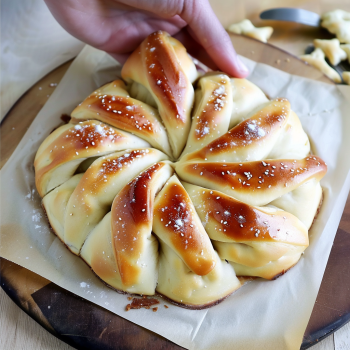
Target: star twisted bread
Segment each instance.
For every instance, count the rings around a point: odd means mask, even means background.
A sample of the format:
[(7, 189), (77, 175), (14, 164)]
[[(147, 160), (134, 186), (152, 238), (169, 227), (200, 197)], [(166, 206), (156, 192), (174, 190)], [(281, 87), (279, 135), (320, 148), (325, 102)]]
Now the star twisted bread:
[(131, 56), (124, 66), (122, 74), (128, 84), (118, 79), (96, 90), (72, 112), (70, 122), (56, 129), (41, 144), (34, 162), (37, 188), (52, 229), (72, 253), (79, 255), (108, 286), (120, 291), (145, 295), (159, 294), (184, 307), (197, 309), (216, 304), (241, 286), (245, 276), (273, 279), (295, 265), (308, 245), (308, 232), (321, 202), (322, 190), (319, 182), (326, 172), (326, 164), (318, 157), (310, 154), (309, 140), (288, 101), (282, 98), (269, 101), (260, 89), (245, 79), (235, 79), (219, 72), (211, 72), (197, 79), (196, 68), (181, 44), (162, 31), (149, 36)]

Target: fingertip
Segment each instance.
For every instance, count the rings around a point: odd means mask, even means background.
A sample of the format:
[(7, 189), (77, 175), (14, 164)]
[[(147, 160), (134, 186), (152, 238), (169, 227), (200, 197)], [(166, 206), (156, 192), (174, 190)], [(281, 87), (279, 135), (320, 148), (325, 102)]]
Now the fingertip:
[(244, 78), (248, 76), (249, 75), (249, 71), (247, 67), (238, 56), (239, 55), (236, 55), (234, 60), (233, 61), (233, 70), (234, 76), (238, 77), (239, 78)]
[(244, 78), (248, 76), (250, 72), (246, 66), (238, 56), (232, 46), (232, 50), (227, 50), (230, 52), (223, 52), (222, 51), (220, 55), (212, 55), (213, 60), (217, 64), (218, 68), (227, 74), (234, 77), (240, 78)]

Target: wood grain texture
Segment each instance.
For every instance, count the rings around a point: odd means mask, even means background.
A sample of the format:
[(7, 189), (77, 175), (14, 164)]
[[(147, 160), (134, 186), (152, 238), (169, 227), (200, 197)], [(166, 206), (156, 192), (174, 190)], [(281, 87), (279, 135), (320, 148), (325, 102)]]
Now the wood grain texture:
[(0, 349), (6, 350), (9, 349), (18, 350), (22, 349), (31, 350), (71, 350), (73, 348), (55, 337), (48, 332), (17, 306), (6, 294), (1, 288), (0, 290)]
[[(0, 130), (3, 136), (1, 140), (2, 145), (1, 150), (1, 167), (8, 158), (41, 107), (46, 101), (48, 96), (53, 90), (49, 83), (58, 83), (69, 64), (60, 67), (35, 85), (13, 108), (10, 115), (5, 119)], [(233, 41), (239, 53), (247, 55), (251, 54), (253, 59), (261, 61), (287, 71), (291, 70), (294, 74), (298, 74), (324, 81), (329, 81), (312, 67), (308, 66), (285, 53), (268, 46), (258, 43), (253, 40), (235, 36)], [(37, 346), (44, 346), (43, 348), (54, 349), (55, 344), (59, 344), (59, 349), (69, 349), (66, 344), (58, 341), (48, 333), (35, 330), (28, 332), (28, 330), (40, 328), (36, 323), (32, 322), (35, 326), (26, 324), (32, 320), (25, 317), (6, 323), (10, 316), (0, 312), (0, 321), (8, 327), (10, 336), (1, 335), (0, 342), (3, 341), (6, 347), (0, 347), (6, 349), (21, 349), (22, 344), (28, 344), (25, 349), (30, 349), (30, 343), (34, 341), (35, 350), (41, 348)], [(26, 286), (27, 295), (20, 298), (20, 307), (27, 307), (26, 311), (34, 313), (35, 307), (32, 302), (32, 295), (35, 290), (40, 290), (36, 284), (47, 285), (47, 280), (39, 282), (34, 278), (32, 283), (32, 278), (27, 278), (19, 284)], [(143, 348), (152, 339), (157, 339), (153, 333), (146, 331), (140, 334), (142, 347), (128, 347), (135, 349)], [(124, 324), (113, 329), (123, 329), (122, 333), (128, 339), (134, 339), (136, 333), (129, 330), (135, 325)], [(50, 329), (46, 322), (51, 313), (47, 312), (42, 312), (43, 308), (35, 314), (37, 319), (41, 321), (46, 328)], [(341, 229), (350, 233), (350, 206), (348, 201), (346, 216), (346, 222), (342, 223)], [(334, 350), (332, 336), (316, 345), (325, 344), (326, 347), (314, 350)], [(159, 349), (181, 348), (165, 340), (164, 345), (160, 345)], [(1, 297), (1, 309), (8, 309), (6, 298)], [(6, 268), (6, 263), (2, 259), (1, 274)], [(7, 267), (7, 269), (13, 268), (17, 277), (19, 270), (15, 267)], [(19, 315), (23, 312), (19, 308), (13, 315)], [(37, 344), (35, 343), (43, 334), (47, 334)], [(27, 111), (24, 119), (23, 110)], [(15, 277), (12, 282), (15, 283)], [(22, 332), (25, 334), (16, 334)]]
[[(15, 147), (2, 146), (0, 149), (0, 169), (6, 163), (16, 146), (20, 141), (35, 117), (44, 105), (53, 92), (56, 86), (59, 82), (68, 68), (72, 60), (58, 67), (35, 84), (26, 92), (22, 96), (12, 107), (1, 123), (0, 133), (1, 145), (14, 145)], [(17, 108), (19, 103), (21, 104), (21, 108)]]

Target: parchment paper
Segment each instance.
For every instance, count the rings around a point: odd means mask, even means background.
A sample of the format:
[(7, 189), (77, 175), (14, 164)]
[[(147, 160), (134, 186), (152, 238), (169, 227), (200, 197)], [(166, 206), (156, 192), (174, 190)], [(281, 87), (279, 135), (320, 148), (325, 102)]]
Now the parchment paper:
[(329, 171), (321, 183), (324, 189), (324, 201), (320, 212), (310, 232), (310, 245), (296, 266), (275, 281), (256, 280), (243, 287), (220, 304), (207, 310), (191, 311), (168, 304), (169, 310), (159, 306), (158, 313), (143, 309), (125, 312), (125, 307), (128, 302), (125, 295), (121, 295), (108, 288), (96, 278), (85, 263), (68, 251), (50, 230), (40, 205), (40, 199), (35, 189), (33, 165), (34, 156), (41, 142), (60, 122), (61, 114), (68, 113), (97, 87), (118, 77), (121, 68), (107, 54), (87, 46), (82, 51), (73, 63), (57, 88), (30, 127), (12, 156), (1, 171), (1, 227), (0, 255), (52, 281), (58, 285), (131, 321), (155, 332), (188, 349), (237, 349), (242, 350), (267, 349), (299, 349), (317, 294), (336, 232), (350, 187), (350, 136), (350, 119), (347, 114), (350, 107), (346, 96), (350, 94), (348, 87), (343, 87), (341, 92), (338, 87), (290, 75), (268, 66), (244, 59), (251, 71), (249, 79), (260, 87), (271, 97), (285, 97), (289, 99), (293, 109), (298, 115), (312, 143), (313, 151), (327, 162)]

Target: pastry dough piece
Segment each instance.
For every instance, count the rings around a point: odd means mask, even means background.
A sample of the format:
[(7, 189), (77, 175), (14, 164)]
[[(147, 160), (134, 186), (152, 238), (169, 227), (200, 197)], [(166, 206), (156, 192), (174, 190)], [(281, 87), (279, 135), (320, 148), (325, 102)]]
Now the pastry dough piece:
[(178, 158), (185, 146), (190, 128), (191, 120), (191, 111), (194, 100), (194, 90), (191, 82), (197, 78), (197, 72), (194, 64), (181, 43), (164, 32), (159, 31), (148, 36), (141, 44), (138, 49), (133, 52), (124, 65), (122, 71), (122, 77), (128, 81), (132, 80), (142, 85), (150, 92), (158, 107), (160, 115), (169, 134), (169, 140), (173, 153), (174, 158)]
[(149, 143), (137, 137), (114, 128), (95, 120), (90, 120), (76, 125), (70, 124), (63, 125), (51, 133), (43, 142), (38, 150), (34, 161), (36, 185), (38, 191), (41, 197), (73, 176), (73, 175), (81, 163), (88, 158), (99, 156), (128, 148), (148, 147)]
[(159, 239), (169, 246), (181, 258), (188, 268), (196, 274), (202, 276), (206, 275), (215, 268), (216, 258), (211, 242), (198, 217), (190, 199), (187, 193), (175, 174), (174, 174), (156, 197), (154, 209), (154, 214), (153, 231)]
[[(254, 207), (229, 196), (223, 193), (184, 183), (184, 185), (209, 236), (212, 240), (214, 246), (220, 257), (235, 263), (255, 268), (264, 266), (285, 256), (294, 256), (298, 258), (308, 245), (308, 235), (307, 228), (296, 217), (289, 213), (276, 208), (264, 207)], [(291, 266), (280, 266), (280, 271), (273, 270), (272, 276), (267, 270), (262, 274), (254, 275), (266, 278), (271, 278), (289, 268)], [(249, 273), (250, 276), (255, 274)]]
[(154, 295), (158, 273), (158, 243), (156, 238), (151, 234), (153, 217), (153, 202), (156, 193), (173, 173), (172, 169), (169, 164), (162, 162), (153, 165), (145, 170), (125, 186), (114, 199), (112, 209), (96, 227), (87, 238), (81, 250), (81, 256), (91, 267), (94, 272), (106, 283), (116, 289), (133, 293), (149, 295)]
[(290, 103), (285, 99), (277, 99), (270, 102), (252, 116), (237, 125), (225, 134), (210, 143), (198, 151), (191, 153), (182, 158), (181, 161), (187, 161), (196, 159), (212, 161), (219, 161), (236, 162), (250, 160), (257, 160), (266, 158), (271, 151), (274, 145), (278, 139), (283, 128), (287, 123), (290, 112)]
[(229, 78), (227, 75), (219, 73), (211, 73), (199, 79), (198, 86), (196, 92), (196, 101), (192, 118), (192, 123), (190, 132), (188, 138), (186, 147), (183, 152), (183, 155), (201, 148), (228, 131), (232, 109), (233, 101), (231, 83)]
[(120, 80), (116, 80), (100, 88), (95, 91), (73, 110), (71, 114), (72, 119), (71, 122), (74, 123), (84, 120), (95, 119), (136, 135), (145, 140), (151, 145), (156, 148), (171, 156), (171, 151), (166, 131), (161, 121), (157, 110), (138, 100), (131, 98), (126, 90), (125, 84)]
[(84, 174), (77, 174), (50, 192), (43, 198), (42, 203), (51, 226), (56, 235), (64, 242), (64, 220), (67, 204), (74, 190), (77, 186)]
[(332, 65), (338, 65), (341, 61), (346, 59), (347, 57), (347, 53), (341, 48), (340, 43), (338, 39), (334, 38), (335, 39), (326, 40), (316, 39), (314, 40), (314, 44), (315, 48), (319, 48), (323, 51), (325, 55), (329, 60)]
[(323, 51), (319, 48), (317, 48), (310, 54), (300, 56), (301, 59), (306, 62), (318, 69), (327, 76), (334, 81), (334, 82), (339, 83), (341, 82), (341, 78), (339, 74), (332, 68), (331, 68), (325, 60), (325, 55)]
[(322, 15), (321, 20), (322, 18), (321, 26), (327, 29), (331, 33), (336, 35), (340, 42), (345, 43), (350, 43), (350, 13), (343, 10), (338, 9), (336, 10), (330, 11)]
[(167, 159), (164, 153), (154, 149), (142, 149), (138, 150), (125, 151), (98, 158), (89, 168), (84, 174), (82, 178), (72, 194), (67, 204), (64, 220), (64, 242), (73, 253), (78, 254), (86, 238), (91, 231), (105, 215), (109, 211), (114, 198), (118, 193), (128, 182), (132, 178), (138, 175), (143, 170), (156, 162)]
[(291, 111), (290, 112), (287, 122), (279, 134), (279, 137), (276, 142), (274, 146), (266, 158), (269, 159), (300, 159), (304, 158), (310, 154), (310, 144), (309, 139), (303, 128), (299, 119), (295, 112)]
[(194, 273), (183, 261), (179, 255), (160, 239), (161, 248), (159, 258), (159, 272), (157, 288), (157, 292), (167, 297), (181, 306), (191, 309), (200, 309), (209, 307), (218, 303), (237, 289), (241, 287), (241, 283), (236, 276), (234, 268), (228, 263), (221, 259), (215, 251), (213, 255), (215, 263), (215, 268), (211, 270), (208, 274), (201, 276)]
[(295, 189), (302, 184), (314, 178), (318, 181), (325, 175), (327, 168), (324, 162), (319, 158), (314, 156), (298, 160), (284, 159), (259, 161), (240, 163), (206, 162), (180, 163), (176, 166), (176, 171), (182, 180), (211, 189), (220, 191), (226, 194), (234, 197), (248, 204), (258, 206), (267, 204), (279, 197)]
[(114, 199), (112, 207), (112, 244), (114, 253), (123, 285), (123, 290), (127, 290), (134, 293), (146, 294), (150, 295), (154, 294), (157, 281), (158, 244), (157, 240), (152, 234), (153, 215), (154, 199), (156, 194), (173, 174), (173, 168), (168, 164), (163, 162), (155, 164), (144, 171), (122, 189)]
[(275, 206), (292, 214), (298, 218), (304, 225), (309, 230), (317, 213), (317, 212), (322, 201), (322, 189), (318, 179), (314, 178), (301, 185), (294, 190), (285, 194), (268, 204), (274, 206)]
[(257, 267), (252, 267), (245, 265), (235, 263), (231, 261), (231, 264), (234, 268), (236, 272), (237, 276), (251, 276), (260, 277), (271, 280), (275, 279), (282, 275), (295, 265), (300, 259), (302, 253), (296, 253), (289, 255), (285, 255), (277, 260), (272, 261), (267, 264), (263, 266)]
[(273, 32), (273, 28), (269, 26), (259, 28), (254, 26), (250, 20), (246, 19), (244, 19), (244, 20), (238, 23), (233, 24), (228, 27), (228, 31), (238, 34), (242, 34), (263, 42), (266, 43), (271, 36)]
[(230, 81), (231, 81), (233, 100), (233, 105), (230, 123), (229, 128), (231, 128), (245, 119), (251, 114), (251, 112), (259, 108), (261, 109), (263, 105), (269, 102), (268, 98), (265, 95), (262, 90), (248, 80), (247, 79), (231, 78)]
[(345, 83), (349, 85), (350, 85), (350, 72), (343, 72), (342, 75), (342, 77)]
[(188, 307), (199, 308), (209, 306), (230, 294), (241, 286), (231, 265), (222, 261), (214, 250), (210, 240), (199, 219), (188, 194), (174, 174), (155, 198), (153, 231), (159, 239), (161, 250), (159, 260), (159, 273), (157, 291), (169, 298)]
[(350, 64), (350, 44), (342, 44), (341, 43), (340, 48), (346, 53), (348, 61)]
[(91, 232), (84, 243), (80, 252), (81, 257), (92, 269), (98, 277), (110, 286), (118, 290), (124, 290), (117, 264), (114, 255), (112, 243), (111, 214), (109, 211)]

